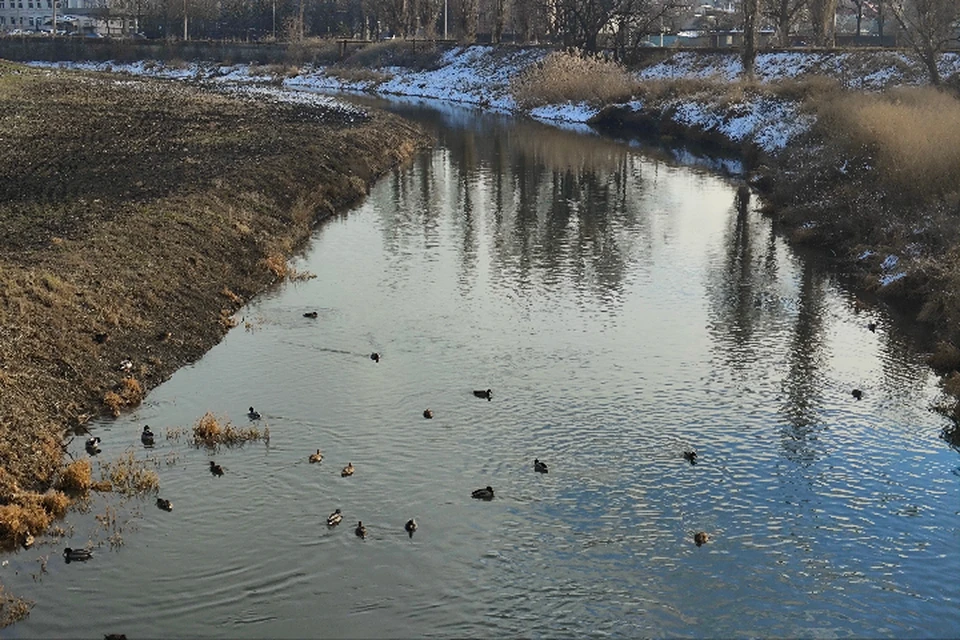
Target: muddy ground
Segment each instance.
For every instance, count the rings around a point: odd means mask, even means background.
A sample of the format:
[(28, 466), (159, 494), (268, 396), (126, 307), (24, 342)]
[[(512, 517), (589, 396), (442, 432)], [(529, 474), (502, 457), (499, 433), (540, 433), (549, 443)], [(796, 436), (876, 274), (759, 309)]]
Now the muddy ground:
[(126, 410), (183, 364), (197, 360), (226, 334), (232, 314), (248, 299), (285, 276), (287, 258), (307, 239), (317, 220), (363, 198), (370, 182), (431, 142), (414, 126), (385, 113), (340, 111), (317, 105), (295, 105), (214, 93), (188, 84), (149, 80), (124, 80), (74, 72), (41, 70), (0, 62), (0, 538), (13, 545), (35, 532), (4, 510), (56, 485), (64, 464), (64, 437), (81, 433), (90, 417)]

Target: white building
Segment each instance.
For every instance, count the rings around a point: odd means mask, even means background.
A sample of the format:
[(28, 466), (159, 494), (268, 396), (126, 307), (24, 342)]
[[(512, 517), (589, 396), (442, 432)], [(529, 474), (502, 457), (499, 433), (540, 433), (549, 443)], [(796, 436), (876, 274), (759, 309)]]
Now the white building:
[(57, 31), (69, 33), (123, 36), (136, 32), (136, 19), (127, 15), (112, 15), (108, 17), (103, 17), (102, 0), (0, 0), (0, 34), (33, 33), (51, 32), (54, 13), (54, 2), (57, 1)]

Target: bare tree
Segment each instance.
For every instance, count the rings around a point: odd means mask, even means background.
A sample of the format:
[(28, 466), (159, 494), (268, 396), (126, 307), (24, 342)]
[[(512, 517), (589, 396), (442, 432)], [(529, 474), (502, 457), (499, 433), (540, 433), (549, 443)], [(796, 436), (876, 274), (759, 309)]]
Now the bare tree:
[(810, 0), (809, 7), (810, 11), (811, 25), (818, 45), (824, 47), (832, 48), (835, 44), (835, 23), (838, 0)]
[(763, 0), (761, 7), (762, 15), (775, 26), (777, 35), (778, 44), (782, 47), (790, 46), (790, 35), (804, 8), (807, 0)]
[(938, 66), (939, 57), (947, 45), (958, 40), (957, 31), (960, 20), (960, 0), (889, 0), (891, 12), (911, 47), (927, 69), (931, 84), (940, 85), (942, 80)]
[(742, 0), (741, 7), (743, 18), (743, 36), (741, 54), (743, 73), (745, 77), (752, 78), (754, 74), (754, 68), (757, 55), (759, 23), (760, 15), (760, 0)]
[(459, 0), (460, 27), (461, 39), (467, 43), (475, 42), (476, 38), (478, 23), (478, 0)]

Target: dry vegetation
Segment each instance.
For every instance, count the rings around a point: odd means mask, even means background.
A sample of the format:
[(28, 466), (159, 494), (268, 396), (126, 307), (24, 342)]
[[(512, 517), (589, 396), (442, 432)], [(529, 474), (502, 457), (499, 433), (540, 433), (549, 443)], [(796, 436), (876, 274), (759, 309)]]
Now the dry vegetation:
[(141, 495), (155, 492), (159, 490), (159, 478), (157, 472), (151, 467), (156, 466), (157, 461), (137, 459), (133, 450), (129, 450), (114, 461), (100, 463), (102, 482), (108, 483), (112, 491), (126, 495)]
[(518, 105), (528, 108), (549, 104), (584, 103), (599, 106), (628, 100), (637, 88), (638, 81), (620, 65), (602, 58), (575, 51), (552, 52), (528, 68), (511, 81), (510, 90)]
[(212, 413), (207, 413), (199, 419), (193, 427), (193, 444), (198, 447), (217, 448), (222, 445), (227, 446), (240, 446), (247, 442), (259, 440), (269, 442), (269, 428), (265, 427), (262, 431), (254, 426), (243, 428), (235, 426), (228, 420), (224, 420), (222, 424)]
[(0, 584), (0, 628), (6, 627), (27, 617), (34, 603), (25, 599), (11, 595)]
[[(262, 102), (208, 93), (194, 86), (150, 80), (120, 83), (96, 75), (32, 69), (0, 61), (0, 336), (0, 527), (8, 544), (25, 531), (36, 533), (52, 520), (61, 507), (40, 497), (55, 484), (76, 493), (117, 483), (115, 477), (94, 484), (80, 466), (62, 469), (64, 429), (81, 431), (92, 415), (124, 411), (181, 365), (195, 360), (220, 340), (239, 304), (278, 280), (260, 261), (272, 256), (274, 264), (284, 264), (309, 235), (316, 220), (364, 196), (366, 183), (406, 158), (427, 140), (412, 126), (384, 113), (355, 118), (319, 107)], [(148, 474), (127, 468), (120, 491), (149, 487)]]

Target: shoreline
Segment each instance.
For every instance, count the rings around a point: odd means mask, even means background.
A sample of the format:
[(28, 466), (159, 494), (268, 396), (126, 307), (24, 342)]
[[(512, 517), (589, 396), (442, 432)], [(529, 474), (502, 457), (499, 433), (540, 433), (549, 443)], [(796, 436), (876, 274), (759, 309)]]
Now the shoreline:
[[(198, 360), (236, 324), (233, 314), (249, 299), (286, 278), (308, 277), (288, 269), (287, 260), (302, 247), (321, 220), (349, 209), (365, 196), (370, 184), (432, 142), (418, 127), (389, 114), (359, 109), (327, 98), (289, 102), (229, 96), (198, 87), (143, 78), (121, 82), (106, 75), (33, 69), (0, 61), (0, 101), (6, 113), (30, 113), (32, 118), (17, 118), (0, 141), (0, 236), (5, 237), (0, 256), (0, 441), (0, 536), (6, 547), (25, 544), (63, 514), (62, 503), (79, 496), (65, 483), (65, 436), (84, 434), (90, 417), (127, 410), (184, 364)], [(0, 604), (0, 618), (12, 612), (8, 593)], [(57, 507), (47, 507), (48, 496), (57, 496)]]

